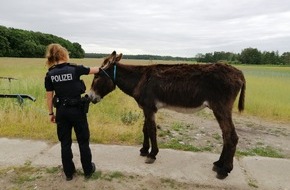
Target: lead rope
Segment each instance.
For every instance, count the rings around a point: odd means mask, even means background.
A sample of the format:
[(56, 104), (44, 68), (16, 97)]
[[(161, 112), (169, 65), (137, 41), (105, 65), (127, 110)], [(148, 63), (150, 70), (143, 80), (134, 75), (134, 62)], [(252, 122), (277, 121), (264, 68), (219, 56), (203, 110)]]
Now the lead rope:
[(104, 70), (105, 69), (99, 68), (104, 74), (105, 72), (105, 75), (112, 79), (115, 84), (116, 78), (116, 72), (117, 68), (115, 63), (114, 67), (113, 76), (113, 80), (112, 77), (108, 76), (110, 75)]

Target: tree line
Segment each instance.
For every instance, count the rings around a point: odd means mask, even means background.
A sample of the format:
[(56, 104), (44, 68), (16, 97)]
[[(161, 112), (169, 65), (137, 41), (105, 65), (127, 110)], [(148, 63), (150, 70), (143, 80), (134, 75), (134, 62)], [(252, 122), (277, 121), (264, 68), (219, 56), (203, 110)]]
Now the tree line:
[[(239, 53), (225, 52), (224, 51), (218, 52), (201, 54), (201, 52), (194, 57), (189, 58), (181, 57), (164, 56), (152, 55), (123, 55), (123, 59), (132, 59), (155, 60), (162, 60), (185, 61), (195, 61), (199, 62), (208, 63), (222, 62), (232, 64), (253, 64), (257, 65), (262, 64), (285, 65), (290, 65), (290, 52), (286, 52), (281, 55), (277, 52), (272, 51), (270, 52), (266, 51), (262, 52), (255, 48), (246, 48)], [(110, 54), (96, 53), (86, 53), (84, 57), (91, 58), (104, 58)]]
[(44, 57), (46, 46), (52, 43), (58, 43), (67, 49), (70, 53), (70, 57), (75, 58), (84, 58), (85, 53), (80, 44), (75, 42), (75, 44), (67, 40), (57, 36), (49, 34), (45, 34), (40, 32), (36, 32), (18, 29), (10, 28), (5, 27), (0, 25), (0, 57), (30, 57), (28, 58), (38, 57), (36, 58)]
[(277, 52), (271, 51), (272, 52), (267, 51), (263, 51), (263, 52), (260, 51), (256, 48), (247, 48), (243, 50), (242, 49), (241, 53), (224, 52), (225, 51), (211, 53), (199, 54), (196, 55), (196, 61), (201, 62), (221, 62), (244, 64), (253, 64), (257, 65), (262, 64), (286, 65), (290, 65), (290, 52), (285, 52), (281, 55), (276, 51)]
[[(163, 60), (180, 61), (195, 61), (195, 59), (194, 57), (190, 58), (182, 57), (164, 56), (154, 55), (148, 55), (144, 54), (146, 55), (123, 55), (123, 59), (129, 59), (146, 60)], [(106, 57), (111, 54), (97, 53), (85, 53), (85, 57), (88, 58), (102, 58)]]
[[(70, 58), (102, 58), (108, 56), (108, 54), (98, 53), (85, 53), (80, 44), (75, 42), (73, 43), (67, 40), (57, 36), (43, 33), (5, 27), (0, 25), (0, 57), (44, 57), (44, 53), (47, 45), (54, 43), (58, 43), (67, 48), (70, 53)], [(174, 57), (170, 56), (148, 55), (124, 55), (123, 58), (128, 59), (161, 60), (188, 61), (206, 62), (204, 63), (215, 62), (223, 62), (233, 64), (263, 64), (286, 65), (290, 65), (290, 52), (285, 52), (280, 56), (278, 52), (270, 51), (272, 52), (266, 51), (262, 52), (255, 48), (247, 48), (238, 53), (227, 52), (221, 51), (216, 51), (212, 53), (198, 54), (192, 57)]]

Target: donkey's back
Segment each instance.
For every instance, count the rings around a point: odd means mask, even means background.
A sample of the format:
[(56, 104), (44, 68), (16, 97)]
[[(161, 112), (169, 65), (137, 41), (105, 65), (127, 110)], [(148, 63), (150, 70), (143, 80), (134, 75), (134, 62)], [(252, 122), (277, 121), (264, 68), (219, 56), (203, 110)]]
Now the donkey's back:
[(244, 107), (244, 101), (245, 79), (241, 71), (229, 65), (215, 63), (217, 64), (194, 64), (190, 65), (188, 64), (166, 65), (152, 65), (148, 67), (145, 73), (146, 77), (139, 86), (139, 88), (135, 90), (135, 95), (139, 95), (138, 99), (140, 104), (147, 104), (151, 100), (152, 107), (155, 104), (155, 110), (162, 108), (171, 108), (180, 111), (186, 111), (187, 109), (208, 107), (211, 108), (217, 106), (220, 104), (225, 104), (231, 108), (232, 105), (239, 91), (241, 90), (239, 109), (241, 111)]

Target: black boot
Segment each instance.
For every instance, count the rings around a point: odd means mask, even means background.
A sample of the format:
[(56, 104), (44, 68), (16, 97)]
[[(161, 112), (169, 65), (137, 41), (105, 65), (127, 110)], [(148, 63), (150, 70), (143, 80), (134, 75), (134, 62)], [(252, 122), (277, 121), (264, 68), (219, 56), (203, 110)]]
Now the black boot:
[(71, 181), (73, 179), (73, 175), (77, 172), (76, 171), (75, 169), (71, 175), (67, 175), (66, 177), (66, 181)]
[(85, 178), (88, 179), (90, 178), (95, 171), (96, 169), (95, 165), (92, 161), (92, 169), (90, 173), (86, 174), (85, 173)]

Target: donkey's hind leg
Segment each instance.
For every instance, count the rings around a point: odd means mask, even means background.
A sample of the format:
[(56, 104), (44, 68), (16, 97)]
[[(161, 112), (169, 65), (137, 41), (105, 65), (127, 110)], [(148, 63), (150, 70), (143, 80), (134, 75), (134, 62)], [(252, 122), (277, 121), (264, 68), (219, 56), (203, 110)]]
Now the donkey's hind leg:
[(147, 130), (144, 126), (143, 128), (143, 134), (144, 138), (143, 141), (143, 145), (141, 149), (140, 150), (140, 156), (148, 156), (149, 152), (150, 145), (149, 144), (149, 137), (147, 131)]
[(218, 110), (213, 110), (215, 116), (217, 120), (222, 131), (223, 141), (223, 147), (222, 152), (218, 161), (214, 162), (214, 168), (213, 168), (217, 173), (217, 178), (222, 179), (223, 179), (228, 176), (228, 172), (229, 174), (233, 168), (233, 158), (236, 150), (236, 146), (238, 142), (238, 137), (233, 123), (232, 120), (231, 110), (224, 110), (220, 109)]
[[(156, 130), (155, 116), (155, 112), (150, 109), (143, 108), (145, 119), (143, 130), (144, 136), (144, 140), (142, 149), (140, 151), (144, 153), (147, 153), (147, 158), (145, 162), (146, 163), (153, 163), (156, 159), (156, 155), (157, 155), (159, 151), (157, 143)], [(150, 147), (150, 141), (151, 143), (151, 150), (149, 154), (148, 154), (148, 151)]]
[(143, 127), (143, 145), (141, 149), (140, 150), (140, 156), (148, 156), (149, 152), (150, 145), (149, 142), (150, 144), (149, 139), (149, 134), (147, 129), (147, 125), (148, 125), (146, 121), (146, 119), (145, 119)]

